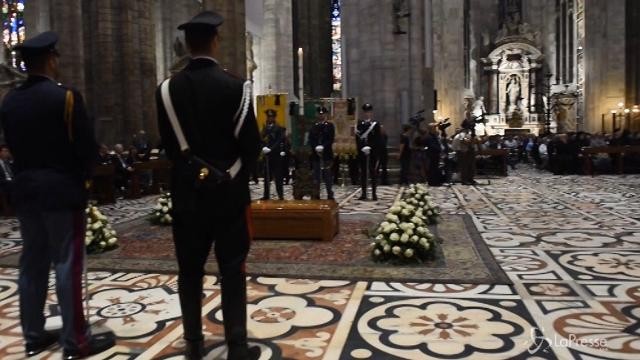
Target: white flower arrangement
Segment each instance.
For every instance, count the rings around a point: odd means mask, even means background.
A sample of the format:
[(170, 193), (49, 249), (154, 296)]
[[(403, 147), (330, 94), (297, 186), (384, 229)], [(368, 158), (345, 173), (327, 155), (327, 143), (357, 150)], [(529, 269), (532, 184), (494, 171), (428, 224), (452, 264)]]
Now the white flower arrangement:
[(377, 229), (374, 241), (371, 245), (373, 260), (379, 262), (387, 261), (398, 264), (413, 263), (420, 263), (433, 258), (435, 251), (436, 239), (426, 225), (435, 224), (439, 216), (439, 210), (430, 197), (426, 185), (413, 185), (405, 190), (400, 200), (393, 204), (384, 220)]
[(116, 231), (112, 227), (109, 222), (109, 219), (101, 213), (97, 207), (93, 205), (89, 205), (86, 209), (87, 220), (85, 238), (85, 244), (89, 254), (101, 253), (116, 248), (118, 240)]
[(169, 193), (166, 193), (159, 198), (155, 207), (154, 208), (150, 219), (153, 224), (160, 225), (171, 225), (173, 220), (171, 215), (172, 209), (172, 201)]

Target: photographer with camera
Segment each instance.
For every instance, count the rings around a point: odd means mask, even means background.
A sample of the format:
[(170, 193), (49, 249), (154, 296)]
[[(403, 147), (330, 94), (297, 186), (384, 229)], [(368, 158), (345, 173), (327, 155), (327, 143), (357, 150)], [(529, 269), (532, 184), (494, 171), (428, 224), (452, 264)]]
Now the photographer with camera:
[[(456, 153), (456, 157), (460, 174), (460, 178), (463, 185), (475, 185), (476, 183), (474, 179), (475, 171), (475, 157), (476, 153), (475, 146), (475, 136), (469, 128), (467, 120), (463, 123), (463, 127), (459, 133), (453, 139), (452, 147)], [(464, 126), (466, 122), (467, 127)]]

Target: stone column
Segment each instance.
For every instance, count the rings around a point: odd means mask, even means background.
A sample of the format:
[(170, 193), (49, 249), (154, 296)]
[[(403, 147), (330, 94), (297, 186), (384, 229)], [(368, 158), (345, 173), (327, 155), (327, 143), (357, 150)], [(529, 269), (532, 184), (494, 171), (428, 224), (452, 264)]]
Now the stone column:
[[(298, 69), (298, 59), (297, 54), (298, 48), (304, 48), (304, 78), (305, 96), (314, 98), (331, 96), (332, 90), (332, 59), (331, 36), (331, 4), (329, 0), (324, 1), (310, 0), (294, 0), (292, 4), (293, 40), (293, 51), (289, 54), (293, 59), (294, 69)], [(298, 95), (298, 72), (294, 71), (294, 86)], [(347, 6), (347, 2), (343, 2), (343, 8)]]
[(112, 144), (118, 142), (129, 143), (134, 132), (145, 130), (153, 143), (157, 141), (157, 131), (154, 95), (156, 84), (155, 35), (153, 21), (153, 0), (140, 0), (133, 2), (123, 2), (112, 0), (85, 0), (87, 12), (85, 19), (85, 41), (87, 52), (87, 78), (90, 109), (97, 121), (98, 136), (102, 141)]
[(263, 94), (267, 92), (270, 86), (274, 92), (284, 92), (289, 94), (289, 101), (295, 96), (294, 91), (294, 78), (293, 57), (289, 55), (293, 53), (293, 40), (291, 0), (264, 0), (264, 21), (263, 30), (260, 42), (260, 50), (256, 57), (259, 75), (261, 82), (261, 88), (255, 90), (259, 94)]
[(39, 33), (50, 30), (56, 31), (60, 37), (57, 47), (61, 55), (60, 62), (60, 76), (58, 80), (64, 84), (75, 88), (84, 93), (85, 87), (85, 76), (83, 34), (83, 0), (32, 0), (25, 3), (25, 21), (27, 38), (33, 37)]
[(220, 28), (220, 34), (222, 38), (219, 59), (223, 67), (239, 77), (246, 78), (246, 42), (245, 9), (245, 2), (236, 0), (203, 0), (204, 8), (208, 10), (213, 10), (221, 14), (225, 19), (224, 23)]
[(584, 47), (585, 65), (585, 87), (584, 91), (585, 105), (585, 131), (596, 132), (600, 130), (601, 113), (605, 115), (608, 120), (611, 116), (609, 110), (617, 108), (617, 103), (625, 101), (625, 26), (624, 21), (620, 21), (621, 14), (625, 14), (625, 0), (610, 0), (605, 2), (595, 1), (585, 1), (585, 43)]
[(433, 4), (432, 0), (424, 0), (423, 6), (424, 42), (423, 55), (424, 53), (423, 70), (423, 91), (424, 107), (425, 111), (424, 115), (427, 122), (431, 122), (435, 121), (433, 111), (437, 105), (435, 102), (436, 100), (434, 95), (434, 77), (433, 40)]
[(438, 55), (434, 58), (435, 84), (441, 104), (437, 115), (446, 118), (450, 118), (454, 126), (459, 126), (464, 119), (464, 108), (463, 104), (464, 94), (464, 49), (462, 40), (464, 35), (463, 13), (464, 5), (463, 0), (433, 0), (434, 53)]

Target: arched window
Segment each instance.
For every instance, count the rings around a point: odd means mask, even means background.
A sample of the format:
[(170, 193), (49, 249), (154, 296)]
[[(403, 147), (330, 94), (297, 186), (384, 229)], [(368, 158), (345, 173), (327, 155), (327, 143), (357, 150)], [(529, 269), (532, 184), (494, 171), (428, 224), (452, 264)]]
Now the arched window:
[(5, 61), (11, 66), (20, 70), (24, 71), (24, 65), (19, 56), (20, 55), (11, 49), (16, 45), (23, 42), (25, 38), (24, 7), (25, 7), (25, 0), (2, 0), (2, 6), (1, 11), (3, 30), (3, 47)]
[(332, 37), (332, 55), (333, 77), (333, 90), (339, 93), (342, 89), (342, 82), (343, 78), (342, 69), (342, 46), (341, 23), (341, 7), (340, 0), (332, 0), (331, 15)]

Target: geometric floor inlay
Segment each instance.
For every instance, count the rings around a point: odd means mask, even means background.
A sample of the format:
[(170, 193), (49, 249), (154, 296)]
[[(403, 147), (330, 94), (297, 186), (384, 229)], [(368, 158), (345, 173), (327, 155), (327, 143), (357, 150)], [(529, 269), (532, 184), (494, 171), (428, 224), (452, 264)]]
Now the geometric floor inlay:
[[(443, 284), (374, 281), (324, 280), (287, 279), (268, 277), (250, 277), (248, 283), (248, 318), (250, 341), (262, 348), (262, 359), (636, 359), (640, 359), (640, 176), (556, 176), (524, 168), (505, 178), (479, 180), (479, 185), (432, 188), (431, 193), (446, 214), (467, 214), (513, 285)], [(117, 346), (95, 359), (180, 359), (183, 344), (175, 275), (105, 271), (89, 273), (89, 318), (95, 329), (111, 328), (118, 337)], [(17, 297), (17, 270), (0, 267), (0, 359), (23, 359)], [(207, 276), (202, 311), (208, 359), (226, 359), (220, 311), (220, 291), (217, 277)], [(336, 187), (336, 196), (343, 214), (383, 213), (398, 195), (397, 187), (380, 187), (378, 202), (359, 203), (357, 187)], [(104, 209), (119, 223), (143, 216), (154, 199), (141, 199)], [(20, 251), (20, 234), (15, 219), (0, 220), (0, 257)], [(52, 280), (46, 311), (48, 328), (60, 326), (60, 319)], [(36, 359), (59, 359), (61, 350), (55, 348)], [(261, 194), (260, 185), (253, 185), (253, 194)]]

